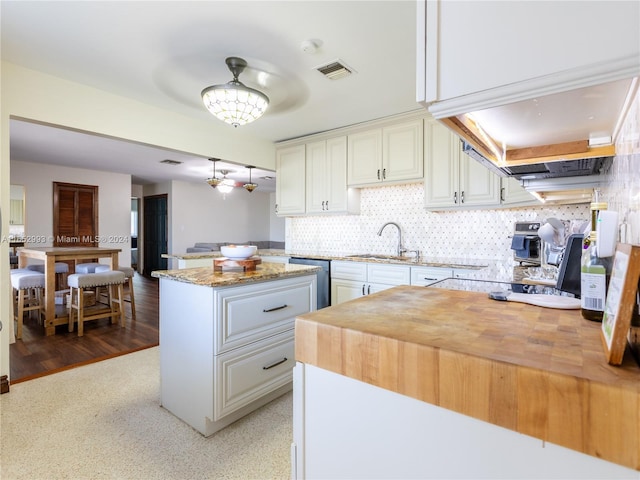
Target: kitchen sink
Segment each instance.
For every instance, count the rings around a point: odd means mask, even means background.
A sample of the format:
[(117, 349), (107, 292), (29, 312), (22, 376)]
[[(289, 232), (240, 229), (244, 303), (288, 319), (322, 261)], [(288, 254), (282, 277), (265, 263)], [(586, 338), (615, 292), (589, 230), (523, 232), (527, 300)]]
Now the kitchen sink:
[(378, 254), (356, 254), (347, 256), (344, 258), (354, 258), (366, 260), (374, 260), (394, 262), (400, 262), (413, 263), (422, 266), (430, 267), (453, 268), (472, 270), (478, 270), (486, 267), (486, 265), (472, 265), (436, 262), (428, 262), (422, 261), (418, 258), (414, 257), (410, 257)]
[(354, 258), (376, 260), (382, 260), (403, 261), (410, 261), (415, 262), (416, 258), (414, 257), (408, 257), (388, 255), (368, 254), (358, 254), (354, 255), (348, 255), (347, 258)]

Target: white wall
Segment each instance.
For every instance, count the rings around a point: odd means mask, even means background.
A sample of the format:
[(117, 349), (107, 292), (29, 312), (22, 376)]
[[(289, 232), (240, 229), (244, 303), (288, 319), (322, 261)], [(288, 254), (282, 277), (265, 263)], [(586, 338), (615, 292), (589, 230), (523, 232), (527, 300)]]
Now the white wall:
[(98, 246), (122, 249), (119, 260), (120, 265), (130, 266), (130, 201), (131, 179), (129, 175), (42, 164), (17, 160), (11, 161), (10, 178), (11, 183), (25, 185), (25, 232), (28, 246), (53, 246), (53, 182), (63, 182), (98, 186), (98, 208), (99, 218), (98, 233), (103, 240)]
[[(270, 230), (269, 239), (272, 241), (281, 242), (285, 242), (286, 221), (286, 217), (280, 217), (275, 214), (275, 208), (270, 208), (269, 212), (270, 218)], [(275, 206), (276, 202), (275, 192), (270, 194), (270, 199), (269, 197), (271, 207)]]
[[(183, 253), (197, 242), (232, 242), (243, 243), (249, 241), (262, 241), (271, 240), (270, 224), (272, 200), (270, 194), (257, 191), (250, 193), (241, 188), (236, 188), (224, 197), (219, 191), (212, 189), (207, 183), (197, 184), (174, 181), (171, 186), (169, 209), (170, 215), (170, 232), (171, 244), (169, 249), (171, 253)], [(284, 230), (280, 235), (284, 238)]]

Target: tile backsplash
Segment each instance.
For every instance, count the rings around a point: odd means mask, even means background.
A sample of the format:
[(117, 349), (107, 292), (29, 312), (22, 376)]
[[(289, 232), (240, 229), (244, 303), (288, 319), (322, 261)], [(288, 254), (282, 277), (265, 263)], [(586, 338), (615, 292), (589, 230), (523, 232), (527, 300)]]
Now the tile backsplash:
[(589, 204), (581, 204), (562, 206), (539, 206), (520, 208), (430, 212), (425, 210), (423, 184), (411, 184), (361, 189), (361, 215), (299, 217), (287, 218), (286, 249), (298, 253), (324, 253), (337, 255), (363, 253), (395, 254), (398, 236), (397, 229), (391, 226), (385, 228), (381, 236), (377, 235), (378, 230), (387, 222), (397, 222), (401, 227), (404, 247), (408, 250), (419, 250), (422, 256), (430, 258), (489, 259), (508, 262), (512, 260), (511, 239), (515, 221), (544, 221), (548, 218), (554, 217), (572, 224), (580, 224), (589, 220)]
[(620, 241), (640, 245), (640, 92), (631, 105), (625, 121), (622, 127), (616, 143), (616, 154), (611, 170), (610, 183), (604, 191), (604, 198), (609, 204), (609, 209), (618, 212), (620, 227)]

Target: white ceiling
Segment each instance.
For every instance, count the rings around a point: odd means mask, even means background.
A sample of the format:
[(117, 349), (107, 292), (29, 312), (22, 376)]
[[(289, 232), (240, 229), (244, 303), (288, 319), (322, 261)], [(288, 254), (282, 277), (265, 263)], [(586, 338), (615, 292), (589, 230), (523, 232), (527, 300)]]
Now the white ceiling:
[[(199, 92), (209, 85), (229, 82), (232, 77), (224, 62), (227, 56), (241, 56), (250, 65), (240, 77), (242, 82), (265, 93), (271, 100), (267, 113), (254, 123), (239, 127), (256, 136), (279, 141), (419, 109), (415, 99), (416, 9), (415, 0), (365, 1), (105, 1), (64, 2), (0, 1), (2, 60), (67, 79), (213, 123), (218, 122), (203, 106)], [(134, 183), (145, 184), (169, 180), (202, 181), (203, 175), (210, 175), (211, 163), (204, 158), (13, 120), (11, 124), (11, 158), (131, 173)], [(314, 68), (338, 59), (355, 69), (355, 74), (340, 80), (328, 80)], [(319, 40), (320, 48), (312, 55), (301, 50), (303, 40)], [(158, 169), (158, 162), (167, 158), (185, 162), (179, 166)], [(236, 179), (246, 181), (248, 169), (234, 165)], [(253, 172), (260, 177), (270, 172)]]

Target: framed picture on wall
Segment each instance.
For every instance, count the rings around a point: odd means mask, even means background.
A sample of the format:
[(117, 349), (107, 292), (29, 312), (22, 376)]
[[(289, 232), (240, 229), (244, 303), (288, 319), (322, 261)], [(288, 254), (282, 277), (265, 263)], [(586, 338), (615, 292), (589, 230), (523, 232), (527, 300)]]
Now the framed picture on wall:
[(634, 308), (636, 304), (636, 297), (640, 275), (640, 247), (627, 244), (618, 244), (616, 251), (606, 299), (601, 331), (604, 348), (608, 363), (612, 365), (620, 365), (623, 358)]

